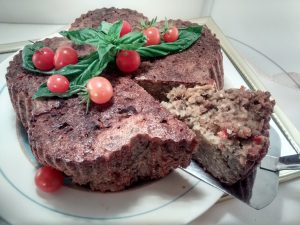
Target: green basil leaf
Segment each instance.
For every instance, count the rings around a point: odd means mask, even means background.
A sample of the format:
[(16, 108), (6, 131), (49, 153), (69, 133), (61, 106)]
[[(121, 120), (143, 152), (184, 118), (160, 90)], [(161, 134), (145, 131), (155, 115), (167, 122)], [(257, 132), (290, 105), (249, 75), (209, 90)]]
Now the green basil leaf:
[(104, 34), (92, 28), (85, 28), (81, 29), (68, 31), (61, 31), (60, 34), (65, 37), (71, 40), (76, 44), (81, 45), (85, 44), (89, 44), (97, 46), (99, 42), (104, 41), (105, 36), (104, 35)]
[(183, 28), (179, 29), (180, 34), (178, 40), (174, 42), (169, 43), (163, 42), (161, 44), (157, 45), (153, 45), (149, 46), (141, 47), (137, 50), (142, 58), (147, 58), (160, 57), (167, 56), (167, 55), (180, 52), (188, 48), (196, 41), (200, 38), (202, 30), (202, 26), (190, 26), (192, 27)]
[(135, 32), (130, 32), (121, 37), (118, 43), (125, 44), (130, 44), (138, 42), (144, 43), (146, 42), (146, 38), (144, 34), (143, 33), (134, 31)]
[(42, 42), (37, 42), (33, 44), (26, 45), (22, 51), (22, 61), (23, 61), (22, 65), (24, 68), (33, 72), (38, 72), (40, 71), (36, 69), (32, 61), (32, 57), (35, 52), (36, 51), (44, 46)]
[(112, 25), (109, 30), (107, 34), (111, 41), (112, 40), (117, 40), (120, 36), (120, 34), (123, 22), (124, 21), (120, 20), (118, 21), (113, 24)]
[(119, 44), (117, 48), (119, 50), (136, 50), (140, 48), (140, 47), (144, 45), (144, 41), (143, 43), (139, 43), (127, 44)]
[(46, 83), (45, 83), (41, 85), (38, 90), (33, 97), (33, 99), (36, 99), (42, 97), (59, 97), (63, 98), (70, 97), (75, 94), (80, 92), (83, 91), (83, 88), (79, 86), (72, 86), (71, 84), (69, 90), (65, 93), (56, 93), (50, 92), (48, 88)]
[(105, 33), (103, 34), (108, 34), (109, 31), (112, 26), (112, 24), (105, 21), (102, 21), (100, 26), (98, 28), (99, 31)]
[(50, 74), (61, 74), (68, 77), (68, 78), (70, 77), (77, 76), (85, 71), (87, 68), (93, 61), (98, 60), (98, 54), (95, 50), (95, 52), (92, 52), (91, 54), (84, 57), (76, 64), (72, 65), (68, 65), (58, 70), (56, 70), (50, 71)]
[(143, 46), (146, 42), (146, 38), (143, 33), (139, 32), (130, 32), (119, 39), (117, 45), (117, 49), (120, 50), (122, 49), (127, 50), (135, 50)]
[(90, 63), (82, 73), (78, 76), (76, 78), (74, 81), (74, 84), (78, 85), (82, 84), (83, 85), (91, 78), (95, 76), (99, 75), (100, 72), (102, 72), (100, 66), (100, 61), (97, 59)]
[(83, 85), (85, 86), (88, 80), (92, 78), (92, 77), (99, 76), (102, 72), (107, 66), (109, 62), (113, 61), (116, 53), (115, 46), (111, 44), (110, 44), (106, 46), (106, 47), (98, 49), (97, 54), (97, 58), (94, 59), (79, 76), (77, 76), (73, 83), (76, 85)]
[(116, 56), (117, 52), (116, 46), (112, 44), (108, 44), (108, 45), (100, 49), (98, 49), (99, 60), (107, 60), (109, 62), (114, 61)]
[(69, 77), (80, 74), (81, 73), (85, 70), (90, 63), (97, 59), (98, 59), (98, 53), (93, 51), (90, 55), (82, 57), (77, 64), (71, 65), (66, 66), (58, 70), (52, 69), (54, 70), (46, 71), (41, 71), (35, 68), (32, 62), (32, 56), (36, 50), (37, 46), (42, 47), (41, 43), (38, 45), (34, 44), (25, 46), (25, 47), (22, 53), (23, 63), (22, 67), (30, 71), (48, 75), (55, 74), (61, 74), (65, 76)]

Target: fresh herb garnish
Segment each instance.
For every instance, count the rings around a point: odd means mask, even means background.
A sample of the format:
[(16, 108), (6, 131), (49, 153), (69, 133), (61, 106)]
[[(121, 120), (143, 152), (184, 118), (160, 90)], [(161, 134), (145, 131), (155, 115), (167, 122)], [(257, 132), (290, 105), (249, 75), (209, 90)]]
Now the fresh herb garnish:
[(188, 48), (201, 36), (202, 28), (201, 26), (189, 26), (191, 27), (183, 28), (179, 28), (179, 37), (177, 41), (173, 42), (162, 42), (158, 45), (152, 45), (138, 48), (137, 50), (142, 58), (146, 58), (161, 57), (180, 52)]
[(161, 28), (161, 33), (164, 34), (169, 30), (169, 26), (168, 19), (165, 17), (164, 25), (162, 29)]
[[(53, 96), (64, 98), (73, 96), (75, 94), (80, 95), (89, 103), (88, 93), (86, 87), (88, 80), (95, 76), (99, 76), (108, 65), (110, 63), (115, 61), (115, 57), (119, 50), (136, 50), (142, 58), (162, 57), (171, 54), (183, 51), (191, 46), (201, 35), (202, 26), (192, 26), (179, 29), (180, 33), (178, 40), (171, 43), (161, 42), (161, 44), (149, 46), (145, 46), (146, 38), (142, 32), (131, 32), (120, 38), (120, 31), (122, 27), (122, 21), (117, 21), (116, 23), (112, 24), (103, 21), (98, 28), (85, 28), (77, 30), (59, 32), (61, 35), (69, 39), (78, 45), (87, 44), (95, 46), (97, 50), (84, 57), (80, 58), (78, 63), (74, 65), (69, 65), (57, 70), (54, 69), (50, 71), (41, 71), (35, 68), (32, 62), (32, 56), (34, 52), (43, 47), (43, 43), (39, 42), (25, 46), (22, 54), (23, 62), (23, 67), (28, 70), (36, 73), (49, 75), (54, 74), (60, 74), (68, 77), (70, 84), (69, 90), (65, 93), (53, 93), (48, 90), (46, 83), (42, 84), (33, 97), (34, 99), (42, 97), (55, 97)], [(148, 22), (142, 21), (142, 25), (149, 26), (156, 23), (156, 18)]]
[(44, 46), (40, 43), (25, 46), (23, 53), (23, 67), (26, 69), (31, 71), (49, 75), (54, 74), (60, 74), (68, 77), (70, 84), (69, 90), (65, 93), (53, 93), (48, 90), (46, 83), (42, 84), (33, 97), (35, 99), (41, 97), (54, 97), (54, 96), (63, 98), (78, 94), (85, 96), (87, 95), (87, 91), (85, 87), (88, 80), (95, 76), (98, 76), (107, 66), (111, 62), (115, 61), (115, 56), (119, 50), (124, 49), (131, 50), (135, 50), (144, 45), (145, 41), (145, 38), (141, 32), (132, 32), (127, 34), (120, 38), (119, 33), (123, 22), (119, 21), (112, 25), (104, 23), (97, 30), (90, 28), (86, 28), (74, 31), (63, 31), (61, 34), (71, 40), (76, 44), (84, 44), (88, 43), (97, 47), (97, 51), (93, 52), (87, 56), (81, 58), (77, 64), (73, 65), (69, 65), (59, 70), (44, 71), (40, 71), (35, 68), (32, 62), (32, 56), (34, 52)]
[(140, 27), (138, 27), (142, 30), (146, 29), (150, 27), (155, 27), (157, 24), (157, 17), (153, 18), (152, 20), (148, 21), (147, 21), (143, 19), (142, 19), (140, 23)]

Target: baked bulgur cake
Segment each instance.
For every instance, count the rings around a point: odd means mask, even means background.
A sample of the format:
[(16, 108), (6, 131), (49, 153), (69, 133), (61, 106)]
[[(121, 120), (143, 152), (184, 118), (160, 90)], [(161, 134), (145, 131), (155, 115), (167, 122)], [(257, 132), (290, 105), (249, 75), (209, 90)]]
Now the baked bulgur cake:
[(200, 139), (200, 144), (196, 152), (193, 157), (202, 167), (222, 182), (228, 184), (233, 184), (247, 175), (260, 161), (266, 155), (269, 144), (269, 121), (275, 102), (270, 99), (270, 93), (259, 91), (251, 91), (244, 88), (223, 90), (217, 91), (215, 85), (206, 85), (189, 88), (182, 86), (173, 89), (167, 94), (168, 102), (163, 102), (162, 105), (193, 129)]
[[(162, 178), (175, 168), (188, 166), (192, 157), (213, 175), (227, 184), (232, 184), (246, 175), (264, 156), (268, 147), (268, 123), (274, 102), (269, 100), (269, 93), (248, 91), (243, 88), (217, 91), (223, 88), (224, 80), (221, 49), (219, 41), (206, 26), (203, 26), (201, 36), (192, 46), (181, 52), (163, 57), (143, 59), (138, 71), (123, 75), (113, 67), (105, 69), (103, 75), (111, 81), (114, 91), (113, 100), (102, 106), (92, 104), (88, 113), (80, 97), (74, 96), (66, 99), (56, 98), (41, 98), (33, 101), (32, 97), (42, 83), (46, 82), (49, 76), (31, 72), (22, 68), (22, 51), (16, 55), (10, 63), (6, 77), (9, 93), (18, 118), (28, 132), (30, 144), (34, 155), (41, 164), (48, 165), (61, 171), (72, 178), (75, 183), (90, 186), (92, 190), (107, 191), (120, 191), (141, 180), (148, 180)], [(97, 28), (103, 20), (112, 23), (120, 19), (128, 21), (132, 26), (137, 26), (141, 19), (148, 19), (143, 15), (133, 10), (127, 9), (104, 8), (91, 11), (82, 15), (71, 25), (70, 30), (88, 27)], [(61, 46), (72, 46), (81, 58), (96, 50), (92, 45), (76, 45), (66, 38), (52, 38), (43, 40), (44, 45), (54, 50)], [(179, 27), (192, 25), (189, 21), (169, 20), (169, 22)], [(161, 100), (169, 100), (163, 104), (167, 109), (160, 105)]]
[[(88, 114), (86, 114), (86, 108), (79, 96), (66, 99), (53, 98), (33, 100), (32, 97), (40, 85), (47, 80), (48, 76), (39, 76), (22, 68), (21, 52), (16, 55), (8, 68), (8, 72), (6, 76), (8, 88), (12, 102), (18, 117), (27, 130), (31, 147), (34, 155), (41, 164), (53, 167), (70, 176), (75, 183), (90, 185), (91, 189), (103, 191), (117, 191), (122, 190), (139, 180), (156, 179), (166, 176), (171, 170), (180, 166), (185, 167), (190, 163), (192, 153), (195, 149), (197, 143), (193, 132), (182, 122), (176, 119), (142, 88), (129, 78), (110, 73), (110, 79), (114, 88), (114, 97), (112, 103), (104, 106), (92, 105)], [(62, 44), (70, 44), (66, 39), (62, 38), (45, 39), (44, 44), (54, 49)], [(80, 56), (90, 51), (81, 46), (77, 48)]]
[[(27, 131), (32, 152), (40, 164), (50, 166), (65, 173), (77, 184), (88, 185), (92, 190), (107, 191), (119, 191), (141, 180), (148, 180), (161, 178), (169, 174), (171, 170), (180, 166), (185, 167), (189, 165), (192, 155), (198, 143), (195, 134), (189, 129), (187, 125), (177, 119), (161, 106), (159, 102), (129, 77), (113, 69), (108, 69), (103, 73), (112, 83), (114, 90), (114, 97), (108, 104), (99, 106), (93, 103), (86, 114), (86, 107), (81, 98), (76, 96), (65, 99), (57, 98), (40, 98), (33, 101), (32, 97), (38, 89), (41, 84), (46, 82), (49, 76), (28, 71), (22, 67), (22, 50), (14, 58), (10, 63), (6, 76), (7, 84), (12, 103), (19, 119)], [(43, 40), (43, 45), (54, 50), (61, 46), (72, 46), (77, 52), (80, 57), (88, 54), (96, 49), (88, 45), (77, 46), (65, 38), (56, 38)], [(111, 9), (102, 9), (103, 18), (97, 16), (97, 24), (110, 17), (112, 21), (120, 19), (119, 15), (121, 13), (128, 22), (133, 22), (144, 17), (140, 14), (131, 10), (121, 10), (113, 9), (119, 13), (110, 15)]]

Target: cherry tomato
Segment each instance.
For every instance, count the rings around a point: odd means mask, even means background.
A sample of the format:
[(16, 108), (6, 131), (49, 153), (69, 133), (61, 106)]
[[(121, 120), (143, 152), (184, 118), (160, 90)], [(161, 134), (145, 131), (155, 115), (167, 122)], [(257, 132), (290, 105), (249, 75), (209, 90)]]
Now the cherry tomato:
[(45, 71), (46, 71), (50, 70), (54, 68), (54, 53), (52, 49), (47, 47), (43, 47), (35, 52), (32, 57), (32, 61), (35, 67), (40, 70)]
[(63, 173), (53, 168), (48, 166), (45, 166), (38, 169), (35, 176), (35, 183), (38, 189), (44, 192), (54, 192), (60, 189), (63, 185), (64, 178)]
[(159, 28), (154, 27), (150, 27), (146, 29), (143, 32), (147, 39), (146, 46), (152, 45), (156, 45), (160, 43), (160, 33), (158, 29)]
[(66, 93), (64, 92), (68, 91), (70, 85), (69, 81), (66, 77), (62, 75), (56, 74), (57, 75), (52, 75), (48, 78), (47, 83), (47, 87), (49, 90), (50, 91), (54, 93)]
[(164, 41), (167, 42), (174, 42), (178, 39), (179, 35), (179, 31), (178, 30), (176, 27), (171, 27), (163, 36)]
[(222, 139), (228, 139), (228, 135), (229, 136), (226, 129), (224, 129), (218, 132), (217, 133), (218, 136)]
[(255, 136), (251, 139), (253, 140), (255, 144), (260, 145), (261, 145), (263, 141), (263, 137), (261, 136)]
[(110, 82), (110, 81), (103, 77), (94, 77), (90, 79), (87, 84), (87, 88), (90, 98), (94, 103), (99, 104), (103, 104), (107, 102), (112, 98), (113, 94), (113, 88)]
[(122, 29), (121, 27), (120, 36), (121, 37), (128, 33), (132, 31), (132, 28), (130, 24), (125, 20), (123, 20)]
[(78, 61), (78, 55), (76, 51), (76, 50), (71, 47), (59, 47), (56, 51), (54, 57), (54, 62), (55, 68), (56, 70), (60, 69), (65, 66), (72, 64), (76, 64)]
[(138, 52), (131, 50), (122, 50), (120, 51), (119, 51), (116, 57), (116, 63), (118, 67), (122, 72), (129, 73), (133, 72), (137, 70), (141, 62), (140, 56)]

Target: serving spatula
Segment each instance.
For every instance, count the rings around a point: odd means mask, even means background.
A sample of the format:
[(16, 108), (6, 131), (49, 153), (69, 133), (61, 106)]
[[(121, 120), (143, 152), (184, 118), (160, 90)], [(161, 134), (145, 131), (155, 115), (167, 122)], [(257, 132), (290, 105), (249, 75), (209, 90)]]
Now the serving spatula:
[(253, 208), (257, 209), (261, 209), (265, 207), (270, 204), (277, 195), (279, 180), (279, 170), (288, 169), (300, 169), (300, 155), (295, 155), (280, 157), (281, 148), (281, 144), (279, 136), (273, 128), (271, 128), (270, 133), (270, 145), (267, 156), (263, 159), (261, 163), (254, 171), (249, 174), (247, 178), (233, 185), (229, 186), (222, 183), (208, 173), (203, 170), (196, 162), (192, 161), (188, 168), (183, 169), (188, 173), (219, 189), (225, 193), (230, 195), (238, 199), (247, 204)]
[(300, 154), (295, 154), (293, 155), (284, 156), (280, 157), (276, 157), (269, 155), (267, 155), (261, 163), (260, 167), (264, 169), (272, 171), (291, 170), (300, 170)]

